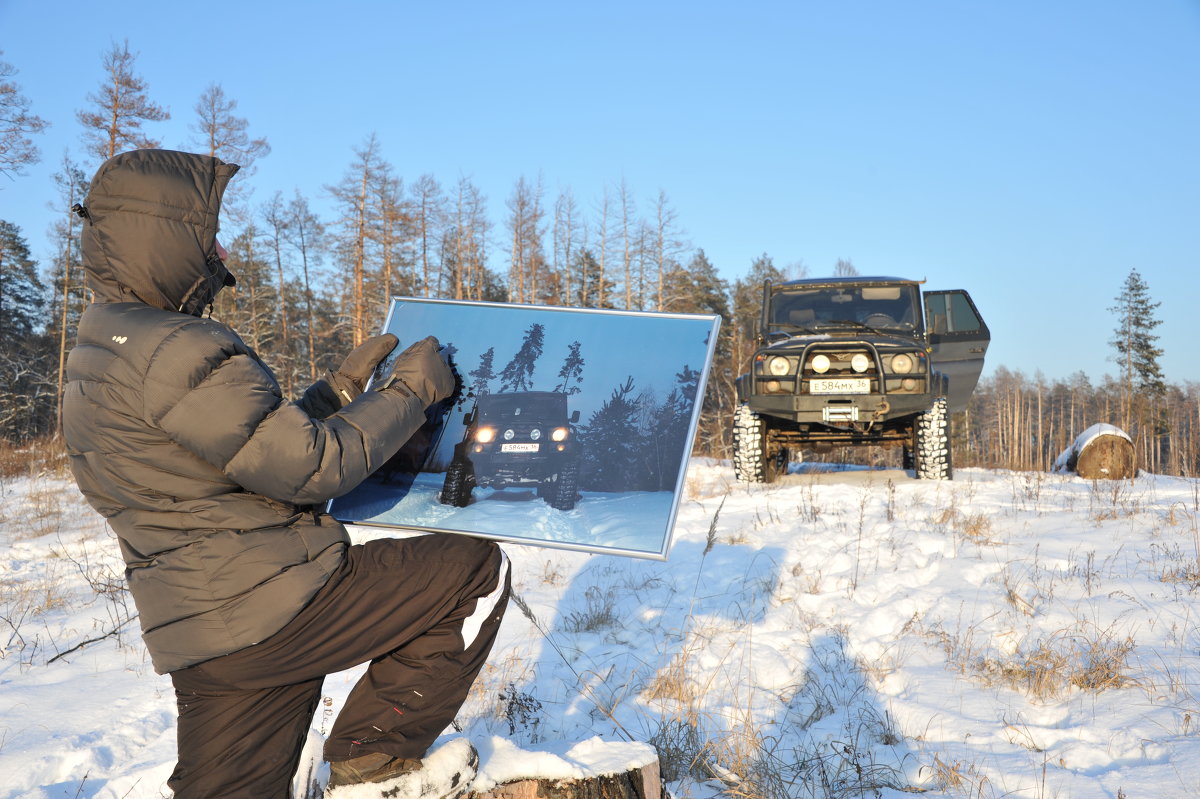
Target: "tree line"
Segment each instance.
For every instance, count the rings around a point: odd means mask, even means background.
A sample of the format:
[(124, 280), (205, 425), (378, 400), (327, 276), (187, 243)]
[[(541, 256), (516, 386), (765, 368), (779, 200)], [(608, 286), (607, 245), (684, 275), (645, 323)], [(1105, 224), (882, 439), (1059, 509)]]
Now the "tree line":
[[(211, 314), (230, 325), (275, 368), (285, 393), (294, 397), (354, 346), (380, 329), (389, 297), (398, 295), (596, 308), (718, 314), (723, 322), (703, 404), (696, 453), (728, 458), (736, 379), (754, 350), (763, 282), (808, 276), (802, 262), (779, 268), (767, 253), (753, 260), (741, 278), (725, 280), (701, 248), (690, 242), (666, 191), (644, 200), (624, 180), (603, 187), (586, 203), (566, 188), (549, 195), (541, 177), (517, 176), (498, 221), (489, 216), (488, 199), (468, 176), (445, 184), (429, 173), (406, 181), (387, 159), (374, 133), (356, 147), (339, 180), (323, 190), (332, 212), (317, 213), (318, 198), (275, 190), (264, 200), (253, 200), (255, 163), (271, 153), (267, 138), (253, 136), (234, 99), (215, 83), (206, 88), (192, 109), (190, 148), (243, 166), (226, 196), (221, 237), (239, 284), (219, 295)], [(87, 194), (89, 176), (104, 159), (129, 149), (161, 146), (144, 128), (170, 118), (136, 70), (136, 56), (124, 41), (103, 54), (99, 84), (77, 115), (85, 161), (64, 155), (54, 178), (59, 214), (47, 236), (44, 258), (35, 258), (23, 231), (0, 219), (0, 437), (18, 443), (56, 433), (65, 362), (79, 317), (87, 303), (79, 247), (80, 220), (69, 210)], [(1117, 297), (1118, 326), (1112, 342), (1120, 375), (1093, 386), (1083, 374), (1052, 382), (999, 368), (981, 383), (969, 410), (954, 421), (960, 464), (1044, 469), (1077, 432), (1100, 420), (1119, 425), (1138, 440), (1144, 468), (1180, 474), (1196, 473), (1200, 406), (1196, 384), (1170, 385), (1157, 365), (1155, 304), (1135, 270)], [(16, 69), (0, 59), (0, 175), (19, 180), (40, 157), (35, 138), (49, 123), (36, 116), (16, 81)], [(839, 260), (833, 274), (856, 274), (852, 261)]]

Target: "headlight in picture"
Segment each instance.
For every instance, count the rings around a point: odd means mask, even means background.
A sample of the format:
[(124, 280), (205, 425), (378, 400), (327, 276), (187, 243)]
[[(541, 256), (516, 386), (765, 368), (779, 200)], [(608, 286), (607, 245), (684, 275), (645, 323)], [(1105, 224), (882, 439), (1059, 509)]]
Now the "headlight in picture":
[(820, 374), (826, 373), (830, 367), (830, 361), (827, 355), (819, 354), (814, 356), (811, 362), (811, 366), (814, 371)]
[(531, 440), (536, 441), (540, 439), (542, 434), (540, 429), (535, 428), (530, 431), (530, 436)]
[(482, 443), (491, 443), (495, 438), (496, 432), (494, 428), (490, 427), (480, 427), (476, 432), (475, 437), (476, 441)]
[(858, 373), (866, 372), (869, 368), (871, 362), (867, 355), (861, 353), (857, 353), (852, 357), (851, 364), (853, 370)]
[(511, 441), (515, 435), (515, 431), (511, 428), (507, 428), (503, 434), (503, 438), (507, 441)]
[(775, 356), (769, 360), (767, 364), (769, 373), (776, 376), (786, 375), (791, 371), (791, 367), (787, 358), (780, 356)]
[(551, 434), (551, 439), (556, 442), (565, 441), (569, 434), (569, 431), (567, 427), (558, 427), (553, 430)]
[(891, 360), (891, 369), (893, 373), (902, 374), (906, 374), (912, 372), (913, 362), (911, 355), (901, 353), (893, 356)]

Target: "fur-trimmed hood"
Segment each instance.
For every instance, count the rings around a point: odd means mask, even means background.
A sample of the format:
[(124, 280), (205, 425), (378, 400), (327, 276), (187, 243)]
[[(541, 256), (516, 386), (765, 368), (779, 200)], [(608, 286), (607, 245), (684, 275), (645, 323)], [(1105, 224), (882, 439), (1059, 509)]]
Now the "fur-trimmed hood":
[(221, 199), (229, 181), (240, 167), (213, 157), (167, 150), (146, 149), (122, 153), (103, 163), (93, 179), (83, 212), (82, 254), (87, 287), (94, 291), (97, 302), (140, 302), (165, 310), (201, 315), (222, 287), (236, 282), (215, 252)]

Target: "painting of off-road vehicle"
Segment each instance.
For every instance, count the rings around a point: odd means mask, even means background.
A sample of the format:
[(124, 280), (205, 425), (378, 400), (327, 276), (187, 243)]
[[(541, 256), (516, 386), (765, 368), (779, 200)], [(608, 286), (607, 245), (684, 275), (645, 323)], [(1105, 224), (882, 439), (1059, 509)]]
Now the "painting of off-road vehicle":
[(666, 556), (718, 328), (718, 316), (575, 309), (495, 303), (397, 298), (392, 303), (384, 329), (401, 339), (395, 352), (428, 335), (437, 336), (459, 383), (454, 395), (429, 411), (426, 425), (388, 462), (358, 488), (330, 503), (330, 512), (343, 521), (363, 525), (474, 535), (498, 540), (659, 559)]
[(572, 510), (576, 505), (580, 459), (579, 436), (574, 424), (579, 421), (579, 411), (567, 415), (567, 393), (560, 391), (527, 391), (484, 395), (476, 400), (475, 408), (466, 417), (467, 429), (447, 470), (440, 498), (441, 503), (458, 507), (468, 506), (474, 486), (502, 489), (512, 487), (533, 487), (539, 497), (556, 510)]

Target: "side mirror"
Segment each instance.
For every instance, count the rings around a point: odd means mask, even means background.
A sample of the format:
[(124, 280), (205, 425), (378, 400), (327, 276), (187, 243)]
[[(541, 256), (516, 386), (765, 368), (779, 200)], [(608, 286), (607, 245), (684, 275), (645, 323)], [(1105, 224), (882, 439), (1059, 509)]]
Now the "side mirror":
[(569, 420), (571, 423), (575, 423), (579, 422), (580, 414), (579, 410), (575, 410), (571, 415)]

